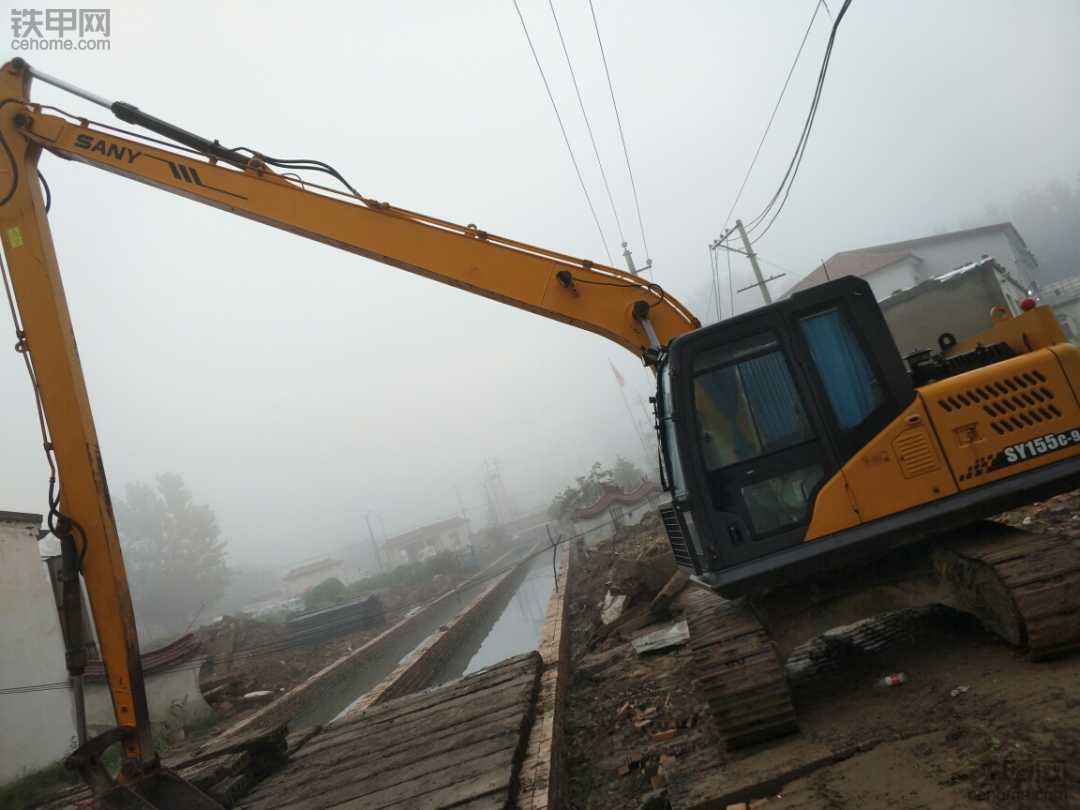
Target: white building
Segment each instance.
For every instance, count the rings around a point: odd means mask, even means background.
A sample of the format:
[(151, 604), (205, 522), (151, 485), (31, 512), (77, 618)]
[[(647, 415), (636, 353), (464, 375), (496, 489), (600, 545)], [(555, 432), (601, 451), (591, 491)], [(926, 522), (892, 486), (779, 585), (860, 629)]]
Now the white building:
[(0, 511), (0, 596), (4, 606), (0, 613), (0, 782), (7, 783), (26, 773), (56, 763), (74, 748), (76, 737), (74, 712), (64, 654), (64, 641), (49, 575), (38, 551), (38, 534), (41, 523), (41, 516)]
[(1043, 285), (1039, 292), (1040, 303), (1051, 306), (1067, 337), (1074, 342), (1080, 342), (1080, 276), (1074, 276), (1047, 285)]
[(388, 539), (383, 546), (383, 561), (391, 569), (404, 564), (421, 562), (443, 552), (454, 551), (458, 552), (466, 550), (471, 542), (471, 534), (468, 520), (463, 517), (455, 517), (415, 529)]
[(988, 256), (993, 257), (1005, 271), (1003, 278), (1009, 304), (1015, 315), (1019, 302), (1035, 289), (1033, 275), (1037, 262), (1012, 224), (1006, 222), (992, 225), (837, 253), (792, 287), (787, 295), (842, 276), (854, 275), (864, 278), (870, 285), (878, 301)]
[(336, 578), (345, 583), (347, 574), (345, 565), (341, 560), (333, 559), (320, 559), (293, 568), (281, 578), (289, 594), (293, 596), (300, 596), (313, 587), (330, 578)]
[(587, 545), (594, 545), (604, 540), (611, 538), (619, 527), (637, 525), (646, 513), (657, 510), (662, 489), (657, 483), (645, 480), (635, 490), (625, 491), (612, 487), (606, 488), (594, 502), (578, 509), (574, 512), (572, 521), (574, 534), (583, 535)]

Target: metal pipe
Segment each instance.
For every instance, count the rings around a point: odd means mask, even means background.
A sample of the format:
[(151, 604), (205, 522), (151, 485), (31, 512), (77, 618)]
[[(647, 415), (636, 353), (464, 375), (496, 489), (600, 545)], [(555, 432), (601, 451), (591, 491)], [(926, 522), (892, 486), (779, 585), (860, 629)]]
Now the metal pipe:
[(84, 745), (87, 741), (87, 731), (85, 705), (84, 682), (84, 675), (71, 675), (71, 682), (75, 712), (75, 721), (78, 744), (80, 746)]
[(113, 103), (103, 97), (39, 70), (34, 68), (24, 61), (22, 63), (29, 74), (35, 78), (100, 106), (111, 109)]

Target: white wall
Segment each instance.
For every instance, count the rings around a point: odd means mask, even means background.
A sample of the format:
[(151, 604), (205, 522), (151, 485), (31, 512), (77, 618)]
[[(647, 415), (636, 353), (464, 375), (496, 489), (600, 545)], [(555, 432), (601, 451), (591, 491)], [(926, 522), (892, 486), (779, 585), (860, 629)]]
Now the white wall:
[(336, 566), (324, 568), (317, 571), (302, 575), (283, 582), (288, 593), (292, 596), (301, 596), (309, 589), (329, 578), (337, 578), (347, 582), (347, 576), (344, 564), (340, 564)]
[(915, 258), (907, 258), (872, 273), (866, 277), (877, 300), (881, 300), (898, 291), (908, 289), (925, 280), (926, 276), (922, 274), (919, 260)]
[[(0, 513), (0, 689), (46, 684), (60, 684), (68, 681), (64, 655), (64, 644), (55, 602), (45, 565), (38, 554), (37, 537), (40, 519), (17, 518)], [(74, 710), (69, 688), (0, 694), (0, 783), (6, 783), (26, 772), (36, 770), (61, 760), (74, 746), (75, 736)]]
[[(198, 674), (202, 658), (192, 658), (183, 662), (175, 668), (152, 673), (144, 677), (149, 715), (153, 726), (167, 725), (166, 733), (172, 740), (185, 728), (200, 723), (214, 715), (213, 711), (202, 696)], [(115, 726), (115, 717), (110, 694), (106, 682), (94, 680), (85, 682), (85, 698), (88, 733), (92, 736)]]
[[(614, 506), (594, 517), (583, 519), (574, 519), (573, 524), (574, 534), (584, 534), (584, 540), (587, 545), (593, 546), (612, 537), (615, 532), (612, 510), (620, 507)], [(656, 511), (657, 507), (652, 498), (648, 498), (631, 507), (624, 505), (620, 505), (623, 511), (618, 520), (619, 526), (630, 526), (637, 525), (648, 512)]]
[[(870, 284), (877, 299), (881, 300), (898, 290), (908, 289), (920, 281), (939, 276), (987, 255), (992, 256), (1023, 288), (1032, 288), (1031, 268), (1028, 260), (1017, 252), (1017, 248), (1003, 231), (960, 236), (913, 248), (911, 252), (922, 261), (918, 265), (917, 280), (913, 277), (911, 259), (868, 275), (866, 279)], [(1003, 289), (1015, 312), (1019, 311), (1017, 305), (1026, 295), (1011, 284), (1005, 283)], [(908, 276), (913, 280), (903, 283)]]

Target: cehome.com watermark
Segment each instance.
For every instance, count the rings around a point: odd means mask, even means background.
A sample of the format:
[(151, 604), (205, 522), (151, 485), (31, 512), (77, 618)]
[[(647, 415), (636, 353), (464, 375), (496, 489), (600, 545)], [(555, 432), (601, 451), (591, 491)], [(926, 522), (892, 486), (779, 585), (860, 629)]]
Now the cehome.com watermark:
[(109, 51), (111, 47), (111, 10), (106, 8), (11, 8), (12, 49), (18, 51)]

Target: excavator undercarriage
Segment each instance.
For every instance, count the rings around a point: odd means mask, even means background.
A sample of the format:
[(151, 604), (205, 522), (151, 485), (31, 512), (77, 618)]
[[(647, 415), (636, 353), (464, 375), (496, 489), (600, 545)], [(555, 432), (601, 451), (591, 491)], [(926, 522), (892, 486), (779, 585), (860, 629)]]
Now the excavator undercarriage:
[(941, 604), (976, 617), (984, 627), (1012, 645), (1026, 649), (1031, 662), (1047, 660), (1080, 649), (1080, 548), (1069, 538), (1029, 533), (987, 520), (971, 525), (935, 543), (904, 547), (871, 562), (761, 594), (728, 600), (703, 587), (693, 594), (688, 615), (693, 657), (701, 685), (724, 746), (736, 749), (798, 731), (798, 723), (784, 664), (798, 645), (829, 630), (887, 612)]

